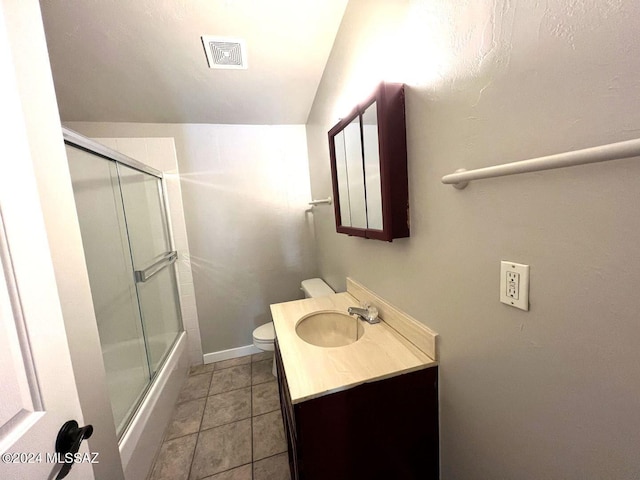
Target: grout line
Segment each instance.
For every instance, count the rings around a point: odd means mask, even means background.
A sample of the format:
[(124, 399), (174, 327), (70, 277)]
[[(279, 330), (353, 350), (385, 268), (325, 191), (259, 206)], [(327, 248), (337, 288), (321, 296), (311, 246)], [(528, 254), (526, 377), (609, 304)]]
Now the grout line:
[(191, 475), (191, 473), (195, 459), (195, 454), (198, 446), (200, 434), (199, 430), (197, 433), (196, 441), (191, 458), (191, 461), (189, 466), (189, 470), (186, 478), (189, 479)]
[(210, 397), (224, 394), (235, 391), (251, 387), (251, 383), (247, 385), (236, 388), (233, 388), (229, 390), (227, 390), (220, 392), (211, 394), (207, 394), (206, 398)]
[(208, 395), (204, 395), (206, 396), (198, 397), (190, 399), (177, 403), (176, 403), (175, 407), (182, 405), (186, 403), (203, 399), (208, 397)]
[[(190, 479), (195, 459), (195, 454), (197, 450), (200, 438), (201, 426), (205, 411), (206, 411), (206, 407), (208, 399), (205, 395), (205, 404), (199, 426), (197, 434), (196, 441), (192, 455), (188, 474), (186, 479)], [(207, 390), (207, 394), (211, 388), (211, 384), (213, 377), (213, 369), (211, 372), (207, 372), (211, 375), (209, 380), (209, 384)]]
[[(281, 455), (285, 454), (288, 452), (288, 448), (281, 452), (270, 455), (267, 456), (260, 459), (255, 462), (254, 463)], [(287, 461), (288, 463), (288, 458)]]
[(256, 386), (265, 384), (270, 382), (273, 380), (268, 380), (266, 381), (261, 382), (253, 384), (252, 385), (252, 386)]
[(204, 418), (205, 413), (207, 409), (208, 399), (210, 397), (205, 397), (205, 402), (203, 410), (198, 426), (198, 434), (202, 429), (202, 425)]
[[(236, 357), (224, 360), (203, 364), (206, 365), (213, 365), (214, 370), (218, 369), (219, 370), (226, 369), (246, 365), (251, 363), (251, 359), (245, 360), (241, 363), (237, 363), (241, 359), (247, 359), (248, 356), (243, 356), (241, 357)], [(230, 366), (221, 366), (220, 364), (229, 362)], [(235, 363), (232, 361), (236, 361)]]
[(198, 431), (202, 432), (211, 430), (236, 423), (247, 420), (249, 420), (253, 417), (246, 417), (239, 419), (235, 420), (222, 424), (207, 428), (205, 428)]
[[(190, 477), (192, 472), (195, 459), (195, 455), (200, 439), (201, 433), (210, 430), (246, 420), (250, 420), (250, 462), (235, 466), (222, 472), (217, 472), (215, 475), (248, 465), (250, 465), (251, 471), (251, 479), (254, 480), (254, 453), (253, 424), (254, 418), (278, 412), (279, 408), (266, 412), (253, 415), (253, 387), (271, 382), (276, 381), (275, 377), (263, 382), (253, 384), (253, 365), (270, 360), (266, 360), (254, 361), (245, 364), (237, 365), (217, 370), (215, 368), (208, 372), (200, 373), (190, 376), (194, 377), (200, 375), (210, 375), (209, 383), (206, 395), (202, 397), (192, 398), (176, 404), (172, 415), (176, 412), (178, 405), (188, 402), (204, 399), (205, 403), (197, 431), (169, 439), (166, 438), (166, 431), (163, 437), (163, 441), (161, 446), (167, 441), (172, 441), (189, 436), (196, 435), (196, 441), (189, 466), (188, 477)], [(249, 388), (249, 404), (250, 416), (205, 429), (202, 428), (207, 405), (209, 401), (209, 397), (220, 395), (247, 388)], [(250, 381), (249, 385), (209, 395), (209, 392), (213, 383), (213, 376), (214, 372), (245, 365), (250, 365)], [(289, 449), (256, 460), (260, 461), (280, 455), (285, 454)], [(150, 474), (151, 476), (159, 458), (159, 453), (151, 468)]]
[(178, 395), (178, 397), (174, 406), (174, 410), (178, 405), (191, 401), (206, 397), (207, 396), (210, 389), (212, 378), (213, 371), (209, 372), (207, 372), (200, 374), (189, 376), (187, 380), (187, 382), (189, 378), (194, 378), (201, 375), (203, 376), (206, 375), (211, 375), (207, 389), (207, 391), (204, 397), (199, 397), (188, 399), (187, 399), (180, 401), (180, 397), (182, 393), (186, 386), (186, 384), (184, 385), (183, 386)]
[[(201, 374), (209, 373), (214, 371), (215, 367), (215, 363), (213, 364), (205, 364), (193, 366), (190, 367), (188, 376), (195, 376)], [(202, 368), (203, 371), (199, 373), (196, 373), (192, 370), (197, 367), (204, 367), (207, 366), (207, 368)], [(208, 365), (211, 365), (211, 368), (208, 367)]]
[(269, 412), (267, 412), (260, 414), (256, 415), (253, 417), (252, 418), (258, 417), (270, 414), (273, 414), (274, 412), (278, 412), (277, 408), (276, 410), (273, 410)]
[(199, 434), (200, 430), (193, 432), (175, 437), (168, 439), (167, 440), (163, 442), (163, 444), (169, 442), (193, 435), (195, 435)]
[[(206, 480), (214, 476), (216, 476), (242, 467), (248, 465), (252, 465), (253, 462), (247, 462), (249, 463), (244, 463), (215, 473), (202, 479), (197, 479), (200, 480)], [(253, 468), (250, 469), (253, 471)]]
[(271, 413), (272, 413), (279, 410), (279, 406), (278, 408), (271, 410), (254, 414), (252, 414), (252, 418), (259, 416), (264, 415)]

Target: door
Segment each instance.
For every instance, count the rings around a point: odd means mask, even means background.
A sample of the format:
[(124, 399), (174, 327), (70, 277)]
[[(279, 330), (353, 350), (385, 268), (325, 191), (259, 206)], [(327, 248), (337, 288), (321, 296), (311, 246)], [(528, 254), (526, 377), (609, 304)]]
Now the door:
[(171, 266), (177, 257), (172, 248), (163, 195), (161, 179), (119, 163), (118, 169), (133, 263), (136, 274), (136, 285), (144, 327), (151, 375), (155, 374), (182, 329), (177, 283), (174, 270)]
[[(26, 122), (22, 110), (13, 59), (5, 15), (7, 2), (0, 2), (0, 128), (2, 134), (2, 170), (0, 174), (0, 450), (0, 479), (22, 480), (56, 478), (51, 474), (60, 468), (46, 456), (53, 452), (57, 433), (64, 422), (73, 418), (82, 424), (82, 418), (54, 274), (34, 173)], [(68, 479), (94, 479), (92, 466), (89, 462), (75, 465)]]
[(82, 242), (90, 284), (112, 413), (115, 422), (117, 435), (121, 436), (148, 386), (150, 376), (132, 263), (116, 163), (82, 149), (67, 145), (66, 150), (73, 187), (76, 208), (82, 236)]

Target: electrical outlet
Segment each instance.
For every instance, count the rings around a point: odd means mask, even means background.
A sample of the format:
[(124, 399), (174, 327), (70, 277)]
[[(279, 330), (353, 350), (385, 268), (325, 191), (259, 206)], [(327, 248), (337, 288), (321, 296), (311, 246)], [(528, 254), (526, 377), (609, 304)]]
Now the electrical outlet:
[(529, 301), (528, 297), (529, 285), (529, 265), (525, 265), (506, 261), (501, 261), (500, 278), (500, 301), (508, 305), (527, 311), (529, 310)]
[(512, 271), (506, 271), (506, 278), (507, 282), (506, 287), (506, 293), (507, 297), (515, 300), (519, 300), (519, 294), (520, 284), (519, 280), (520, 274)]

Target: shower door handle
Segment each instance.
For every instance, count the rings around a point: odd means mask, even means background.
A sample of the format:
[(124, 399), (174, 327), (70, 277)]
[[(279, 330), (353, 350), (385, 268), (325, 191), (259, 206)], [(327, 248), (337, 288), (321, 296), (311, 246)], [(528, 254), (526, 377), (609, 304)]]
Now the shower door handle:
[(134, 273), (136, 283), (144, 283), (167, 266), (173, 264), (177, 259), (177, 251), (172, 251), (167, 253), (158, 261), (149, 267), (143, 270), (136, 270)]
[(74, 457), (80, 447), (82, 440), (90, 438), (93, 432), (93, 425), (87, 425), (81, 428), (75, 420), (71, 420), (64, 423), (57, 435), (55, 446), (58, 462), (63, 465), (55, 479), (60, 480), (66, 477), (72, 468), (74, 461)]

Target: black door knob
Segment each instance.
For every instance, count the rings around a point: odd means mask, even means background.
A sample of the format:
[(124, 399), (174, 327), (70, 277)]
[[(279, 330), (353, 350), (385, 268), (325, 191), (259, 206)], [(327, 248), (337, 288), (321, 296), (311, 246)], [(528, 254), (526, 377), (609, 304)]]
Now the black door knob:
[[(80, 447), (82, 440), (90, 438), (93, 432), (93, 425), (87, 425), (82, 427), (74, 420), (69, 420), (62, 426), (57, 435), (55, 447), (58, 458), (62, 463), (62, 467), (55, 480), (61, 480), (67, 476), (73, 465), (73, 455), (77, 453)], [(69, 459), (67, 454), (72, 454)]]

